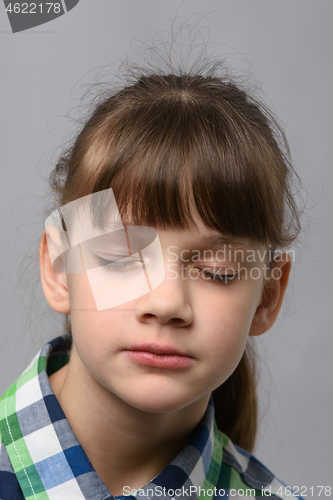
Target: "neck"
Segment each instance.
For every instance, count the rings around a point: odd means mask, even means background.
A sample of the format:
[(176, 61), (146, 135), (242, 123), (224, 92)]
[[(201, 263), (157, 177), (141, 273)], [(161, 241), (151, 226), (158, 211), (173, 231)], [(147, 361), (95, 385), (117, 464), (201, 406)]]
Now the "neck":
[(57, 398), (76, 436), (84, 449), (94, 468), (114, 496), (124, 494), (123, 487), (127, 486), (135, 490), (146, 484), (167, 466), (177, 455), (185, 445), (191, 433), (203, 417), (209, 400), (208, 396), (182, 409), (167, 413), (151, 413), (132, 407), (105, 388), (86, 371), (81, 369), (74, 348), (69, 364), (50, 377), (51, 384)]

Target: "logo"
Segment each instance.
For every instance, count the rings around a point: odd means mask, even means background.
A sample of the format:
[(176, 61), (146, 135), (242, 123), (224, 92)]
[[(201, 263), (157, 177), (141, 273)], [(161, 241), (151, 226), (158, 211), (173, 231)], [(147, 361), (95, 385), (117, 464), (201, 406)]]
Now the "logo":
[(50, 2), (43, 0), (39, 0), (36, 2), (12, 1), (4, 0), (5, 6), (13, 33), (19, 32), (25, 30), (44, 24), (61, 16), (72, 9), (78, 4), (79, 0), (61, 0), (54, 2)]
[(94, 298), (97, 311), (108, 309), (128, 302), (148, 293), (162, 283), (165, 277), (165, 271), (162, 250), (157, 232), (153, 227), (128, 225), (124, 226), (111, 188), (72, 201), (51, 213), (45, 223), (45, 229), (49, 254), (53, 269), (59, 273), (84, 274), (88, 280)]

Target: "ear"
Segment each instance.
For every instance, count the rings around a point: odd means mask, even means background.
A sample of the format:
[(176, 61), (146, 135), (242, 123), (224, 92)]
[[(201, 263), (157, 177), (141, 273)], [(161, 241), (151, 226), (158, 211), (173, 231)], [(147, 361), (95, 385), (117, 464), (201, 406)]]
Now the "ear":
[(273, 325), (279, 313), (282, 304), (285, 291), (288, 283), (291, 266), (291, 257), (286, 253), (279, 255), (274, 261), (270, 276), (262, 291), (261, 301), (257, 308), (250, 328), (249, 335), (254, 336), (263, 334)]
[(69, 294), (66, 281), (66, 273), (55, 270), (50, 259), (45, 229), (44, 231), (40, 243), (39, 255), (42, 286), (46, 299), (51, 307), (56, 311), (63, 314), (70, 314), (70, 309)]

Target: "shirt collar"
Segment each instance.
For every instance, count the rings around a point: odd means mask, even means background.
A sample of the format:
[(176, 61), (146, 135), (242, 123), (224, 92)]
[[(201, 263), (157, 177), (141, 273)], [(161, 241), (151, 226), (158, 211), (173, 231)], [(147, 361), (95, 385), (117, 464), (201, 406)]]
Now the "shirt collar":
[[(18, 380), (3, 396), (0, 401), (0, 432), (25, 498), (31, 500), (47, 499), (54, 500), (69, 498), (73, 500), (104, 500), (113, 498), (108, 489), (92, 466), (87, 456), (75, 435), (51, 387), (48, 376), (62, 367), (68, 362), (72, 339), (71, 335), (63, 335), (46, 344)], [(204, 417), (192, 434), (188, 443), (174, 460), (160, 473), (145, 486), (132, 495), (138, 499), (145, 497), (150, 499), (170, 499), (176, 496), (181, 500), (190, 497), (195, 500), (203, 490), (214, 488), (218, 479), (218, 469), (216, 465), (221, 463), (223, 443), (216, 427), (213, 403), (211, 398)]]

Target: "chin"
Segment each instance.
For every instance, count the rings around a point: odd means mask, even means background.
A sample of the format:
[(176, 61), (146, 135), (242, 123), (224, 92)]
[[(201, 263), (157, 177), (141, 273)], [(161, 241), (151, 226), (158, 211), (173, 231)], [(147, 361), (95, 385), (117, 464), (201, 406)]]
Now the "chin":
[(145, 395), (141, 393), (139, 397), (129, 398), (125, 401), (132, 407), (144, 412), (149, 413), (168, 413), (176, 411), (181, 409), (189, 405), (193, 401), (186, 398), (174, 395), (170, 396), (164, 394), (160, 391), (158, 395)]

